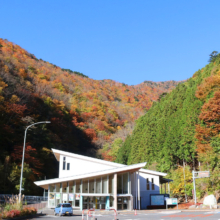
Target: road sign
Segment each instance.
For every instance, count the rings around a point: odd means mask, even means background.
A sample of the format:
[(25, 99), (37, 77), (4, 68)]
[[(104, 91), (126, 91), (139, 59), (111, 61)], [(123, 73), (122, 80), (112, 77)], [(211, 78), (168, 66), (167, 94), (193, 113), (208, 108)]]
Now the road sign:
[(210, 177), (210, 172), (208, 171), (203, 171), (195, 172), (193, 169), (192, 173), (193, 177), (192, 176), (193, 180), (194, 194), (193, 192), (194, 196), (195, 205), (197, 204), (196, 191), (195, 179), (198, 178), (205, 178)]
[(195, 178), (203, 178), (210, 177), (210, 172), (208, 171), (198, 171), (200, 172), (195, 172)]

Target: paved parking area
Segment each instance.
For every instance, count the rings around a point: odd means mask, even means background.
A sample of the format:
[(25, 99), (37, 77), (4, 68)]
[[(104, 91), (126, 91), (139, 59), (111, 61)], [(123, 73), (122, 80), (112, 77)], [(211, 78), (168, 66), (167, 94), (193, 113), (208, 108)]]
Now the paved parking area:
[(63, 220), (67, 219), (80, 220), (117, 220), (115, 219), (122, 220), (144, 220), (142, 219), (151, 220), (176, 220), (174, 219), (179, 220), (181, 219), (186, 220), (197, 220), (201, 219), (214, 220), (220, 220), (220, 210), (210, 211), (207, 212), (201, 211), (182, 212), (177, 210), (175, 211), (163, 211), (156, 213), (141, 213), (136, 215), (132, 214), (118, 214), (116, 217), (112, 214), (95, 214), (94, 216), (90, 217), (88, 217), (88, 219), (86, 214), (83, 219), (81, 215), (67, 216), (63, 216), (61, 217), (50, 214), (36, 218), (34, 219), (47, 220), (49, 219), (47, 218), (57, 219), (57, 220), (61, 219)]

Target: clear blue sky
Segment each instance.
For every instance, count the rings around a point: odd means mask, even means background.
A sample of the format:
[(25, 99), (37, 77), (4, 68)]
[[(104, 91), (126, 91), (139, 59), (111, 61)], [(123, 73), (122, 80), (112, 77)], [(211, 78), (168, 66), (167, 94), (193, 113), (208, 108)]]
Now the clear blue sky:
[(194, 72), (206, 65), (209, 58), (209, 54), (214, 50), (220, 51), (220, 12), (220, 0), (214, 0), (92, 0), (2, 0), (0, 4), (0, 37), (16, 43), (37, 57), (62, 67), (81, 72), (94, 79), (111, 79), (131, 85), (138, 84), (146, 80), (158, 81), (175, 80), (183, 80), (192, 76)]

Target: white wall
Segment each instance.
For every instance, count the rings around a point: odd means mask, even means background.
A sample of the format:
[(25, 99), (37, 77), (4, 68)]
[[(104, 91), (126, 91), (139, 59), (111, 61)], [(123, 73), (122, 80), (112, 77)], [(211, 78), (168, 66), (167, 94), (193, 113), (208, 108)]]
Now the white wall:
[[(66, 168), (64, 171), (63, 168), (63, 155), (60, 155), (59, 170), (59, 178), (64, 177), (72, 176), (86, 173), (90, 173), (98, 171), (106, 170), (107, 169), (111, 169), (116, 168), (113, 166), (104, 164), (96, 162), (75, 158), (65, 156), (66, 158)], [(70, 170), (67, 170), (67, 162), (68, 163), (70, 163)]]
[[(159, 176), (154, 175), (145, 173), (139, 172), (140, 178), (140, 189), (141, 205), (141, 209), (146, 209), (150, 204), (150, 194), (160, 194), (159, 183)], [(132, 194), (134, 197), (134, 202), (133, 200), (134, 206), (135, 209), (135, 203), (136, 203), (135, 199), (136, 193), (136, 189), (137, 185), (135, 185), (135, 177), (134, 173), (131, 177), (132, 185)], [(150, 190), (147, 190), (147, 183), (146, 179), (149, 178), (150, 184)], [(151, 183), (152, 177), (154, 180), (154, 190), (152, 190), (152, 181)]]

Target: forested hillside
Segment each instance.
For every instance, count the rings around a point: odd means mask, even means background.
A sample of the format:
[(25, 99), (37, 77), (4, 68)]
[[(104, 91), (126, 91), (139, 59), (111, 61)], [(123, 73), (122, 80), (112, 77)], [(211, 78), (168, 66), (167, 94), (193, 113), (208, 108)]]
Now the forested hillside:
[[(0, 142), (1, 146), (0, 151), (0, 193), (17, 193), (18, 189), (20, 174), (20, 167), (22, 155), (24, 133), (25, 127), (35, 122), (49, 120), (52, 124), (43, 124), (35, 126), (28, 130), (26, 146), (24, 177), (24, 194), (38, 194), (40, 189), (33, 185), (33, 181), (46, 178), (53, 178), (57, 176), (57, 164), (54, 157), (51, 152), (51, 148), (55, 148), (81, 154), (96, 156), (97, 149), (102, 148), (102, 146), (108, 144), (108, 152), (110, 152), (112, 143), (116, 145), (119, 137), (122, 141), (132, 131), (134, 121), (140, 116), (144, 114), (161, 95), (168, 92), (175, 87), (178, 83), (173, 81), (156, 83), (151, 82), (143, 83), (139, 85), (131, 86), (111, 80), (94, 80), (80, 72), (64, 69), (38, 58), (23, 49), (19, 46), (0, 38)], [(112, 160), (115, 158), (103, 152), (103, 158)]]
[[(220, 184), (219, 177), (220, 166), (219, 162), (220, 156), (220, 68), (220, 56), (214, 51), (210, 56), (210, 63), (202, 69), (197, 71), (193, 76), (184, 83), (180, 84), (171, 92), (163, 97), (158, 102), (154, 102), (153, 105), (146, 114), (138, 119), (132, 135), (128, 136), (122, 146), (119, 150), (116, 161), (122, 163), (130, 164), (147, 161), (147, 166), (164, 172), (172, 172), (171, 177), (175, 179), (175, 175), (179, 175), (177, 182), (183, 181), (183, 172), (181, 167), (188, 165), (188, 171), (193, 169), (202, 170), (211, 170), (211, 178), (197, 181), (201, 183), (199, 187), (200, 196), (209, 191), (219, 190)], [(177, 189), (176, 193), (184, 193), (183, 182), (182, 183), (182, 188), (175, 182)], [(191, 196), (192, 183), (191, 185), (192, 178), (189, 174), (189, 185), (188, 191)]]

